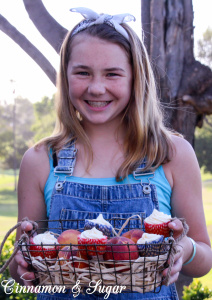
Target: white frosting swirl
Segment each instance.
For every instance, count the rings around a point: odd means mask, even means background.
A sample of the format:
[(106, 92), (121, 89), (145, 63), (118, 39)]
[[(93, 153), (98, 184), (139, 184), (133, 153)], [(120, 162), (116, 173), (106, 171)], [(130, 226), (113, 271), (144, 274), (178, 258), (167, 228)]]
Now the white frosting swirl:
[(161, 237), (162, 237), (161, 235), (153, 234), (143, 233), (142, 237), (137, 241), (137, 244), (145, 244), (145, 242), (149, 243), (153, 241), (157, 240)]
[(106, 225), (110, 227), (112, 226), (109, 222), (104, 219), (102, 214), (98, 214), (100, 215), (95, 219), (91, 220), (88, 221), (98, 224)]
[[(54, 243), (58, 244), (57, 240), (54, 236), (54, 235), (49, 232), (46, 232), (42, 234), (39, 234), (33, 237), (33, 242), (38, 245), (40, 245), (42, 243), (44, 245), (49, 244), (56, 244)], [(53, 245), (52, 246), (48, 246), (48, 248), (54, 248), (55, 246)]]
[(151, 224), (159, 224), (169, 222), (171, 219), (171, 215), (164, 214), (163, 212), (159, 212), (158, 210), (154, 209), (151, 215), (144, 220), (146, 223)]
[(94, 227), (90, 230), (86, 230), (82, 232), (80, 236), (82, 237), (80, 238), (93, 239), (98, 239), (105, 238), (107, 237), (103, 235), (103, 233)]

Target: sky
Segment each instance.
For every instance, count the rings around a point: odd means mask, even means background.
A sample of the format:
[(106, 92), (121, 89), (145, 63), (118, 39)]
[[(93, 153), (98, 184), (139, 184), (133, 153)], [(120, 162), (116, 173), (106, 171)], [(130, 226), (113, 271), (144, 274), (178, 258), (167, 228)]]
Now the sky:
[[(20, 96), (28, 98), (32, 102), (40, 101), (45, 96), (51, 97), (55, 93), (56, 89), (45, 74), (29, 56), (7, 36), (0, 31), (0, 102), (13, 102), (14, 96)], [(94, 10), (98, 13), (104, 12), (109, 14), (130, 13), (135, 16), (136, 22), (127, 23), (140, 35), (141, 21), (140, 17), (141, 13), (140, 0), (132, 0), (128, 1), (118, 0), (109, 0), (105, 1), (95, 0), (43, 0), (44, 5), (52, 16), (62, 25), (69, 30), (82, 19), (81, 15), (77, 13), (71, 13), (69, 9), (75, 7), (83, 6), (88, 7)], [(14, 26), (28, 38), (49, 60), (56, 69), (58, 69), (59, 57), (53, 49), (41, 36), (35, 28), (33, 24), (30, 20), (24, 7), (22, 0), (0, 0), (0, 13)], [(212, 0), (193, 0), (194, 20), (194, 38), (195, 44), (202, 36), (208, 27), (212, 27), (212, 19), (211, 15), (212, 9)], [(15, 95), (12, 93), (15, 88)]]

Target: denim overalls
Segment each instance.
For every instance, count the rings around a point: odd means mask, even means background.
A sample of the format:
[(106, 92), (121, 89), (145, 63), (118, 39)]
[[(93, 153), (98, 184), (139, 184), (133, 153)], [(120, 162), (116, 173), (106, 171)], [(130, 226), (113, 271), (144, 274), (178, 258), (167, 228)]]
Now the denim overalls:
[[(73, 171), (76, 160), (76, 153), (75, 144), (73, 143), (60, 150), (58, 157), (58, 165), (55, 169), (55, 176), (59, 177), (52, 193), (49, 220), (88, 219), (95, 219), (102, 212), (104, 219), (119, 218), (127, 218), (135, 214), (139, 214), (143, 219), (150, 215), (154, 208), (159, 209), (157, 197), (156, 186), (149, 183), (141, 185), (139, 180), (137, 184), (120, 184), (112, 186), (104, 186), (83, 184), (74, 182), (69, 182), (65, 180), (60, 181), (60, 173), (66, 173), (66, 176), (71, 176)], [(177, 300), (178, 298), (175, 285), (173, 284), (168, 287), (162, 286), (160, 293), (130, 293), (110, 294), (108, 299), (115, 300), (125, 300), (130, 298), (131, 300), (144, 299)], [(81, 294), (75, 298), (70, 293), (64, 294), (56, 294), (51, 295), (47, 294), (39, 294), (37, 300), (47, 300), (92, 299), (104, 299), (104, 294)], [(71, 222), (67, 221), (63, 223), (63, 230), (70, 229), (77, 229), (76, 222)], [(61, 233), (60, 226), (60, 222), (52, 221), (50, 227), (59, 228), (57, 233)], [(139, 228), (140, 220), (134, 220), (131, 226)], [(84, 221), (78, 226), (83, 229)], [(145, 161), (138, 167), (140, 168), (144, 167)], [(120, 228), (122, 224), (120, 220), (120, 224), (115, 223)]]

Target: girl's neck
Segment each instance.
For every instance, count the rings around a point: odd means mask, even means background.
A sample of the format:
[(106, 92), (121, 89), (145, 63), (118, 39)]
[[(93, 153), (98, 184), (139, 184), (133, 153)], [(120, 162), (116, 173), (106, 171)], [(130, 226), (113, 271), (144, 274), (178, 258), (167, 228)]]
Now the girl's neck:
[(117, 142), (122, 143), (124, 138), (124, 132), (123, 127), (119, 126), (114, 126), (114, 124), (100, 124), (96, 125), (84, 123), (84, 129), (89, 139), (91, 144), (94, 143), (98, 142), (100, 143), (111, 142), (109, 143)]

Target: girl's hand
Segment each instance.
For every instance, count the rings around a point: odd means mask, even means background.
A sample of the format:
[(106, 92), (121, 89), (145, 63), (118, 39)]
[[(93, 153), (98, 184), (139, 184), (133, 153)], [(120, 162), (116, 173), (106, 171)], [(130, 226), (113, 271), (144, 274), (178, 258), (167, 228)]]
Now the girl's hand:
[(182, 222), (178, 219), (175, 219), (175, 220), (169, 223), (168, 226), (172, 231), (173, 229), (173, 237), (175, 240), (180, 237), (184, 230)]
[[(183, 247), (182, 247), (179, 242), (176, 249), (177, 251), (177, 252), (174, 258), (174, 263), (171, 269), (169, 284), (171, 284), (177, 281), (178, 277), (183, 265)], [(184, 230), (182, 222), (178, 219), (175, 219), (175, 220), (169, 223), (168, 225), (171, 230), (173, 230), (173, 237), (175, 240), (179, 238), (182, 234)], [(165, 278), (166, 277), (168, 272), (168, 268), (162, 272), (162, 274)], [(169, 264), (170, 262), (170, 258), (168, 262)]]
[(29, 265), (24, 259), (22, 254), (21, 251), (18, 251), (14, 258), (16, 262), (18, 267), (17, 268), (17, 273), (22, 279), (25, 286), (31, 286), (33, 285), (32, 280), (36, 279), (35, 278), (35, 276), (33, 272), (30, 272), (28, 271)]
[[(169, 284), (171, 284), (177, 281), (180, 272), (182, 268), (183, 262), (183, 247), (179, 246), (177, 246), (177, 251), (178, 251), (174, 257), (174, 263), (171, 269), (170, 277), (169, 282)], [(162, 272), (162, 274), (165, 278), (166, 277), (168, 272), (168, 268)], [(170, 258), (168, 262), (169, 264), (170, 262)]]
[(24, 232), (28, 234), (30, 234), (30, 232), (33, 228), (33, 226), (30, 222), (26, 221), (24, 221), (23, 223), (22, 221), (21, 228), (21, 232), (23, 233)]
[[(29, 271), (29, 265), (24, 258), (21, 251), (19, 250), (15, 256), (15, 258), (14, 258), (17, 264), (17, 273), (22, 279), (25, 286), (31, 286), (33, 285), (32, 280), (36, 279), (34, 273)], [(25, 233), (29, 235), (30, 235), (31, 232), (33, 228), (33, 225), (29, 222), (28, 221), (24, 221), (21, 225), (21, 234)]]

